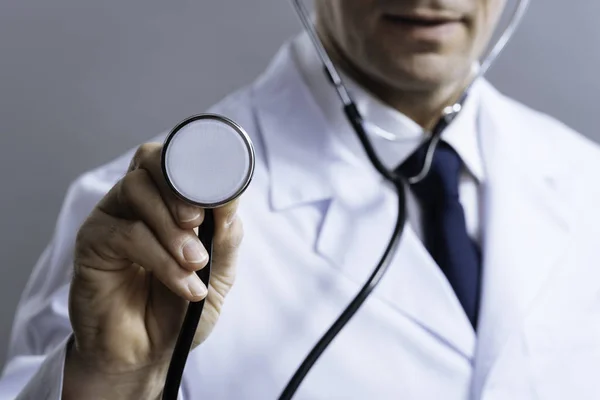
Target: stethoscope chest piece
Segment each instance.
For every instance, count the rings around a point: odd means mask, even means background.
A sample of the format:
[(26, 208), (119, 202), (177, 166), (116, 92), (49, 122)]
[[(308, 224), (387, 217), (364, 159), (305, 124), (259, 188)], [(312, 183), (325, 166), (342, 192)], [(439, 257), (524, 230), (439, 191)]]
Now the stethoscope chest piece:
[(214, 114), (200, 114), (184, 120), (171, 131), (166, 140), (163, 149), (162, 166), (166, 179), (174, 193), (188, 203), (205, 208), (215, 208), (237, 198), (248, 186), (253, 176), (255, 159), (254, 147), (249, 137), (242, 127), (226, 117)]

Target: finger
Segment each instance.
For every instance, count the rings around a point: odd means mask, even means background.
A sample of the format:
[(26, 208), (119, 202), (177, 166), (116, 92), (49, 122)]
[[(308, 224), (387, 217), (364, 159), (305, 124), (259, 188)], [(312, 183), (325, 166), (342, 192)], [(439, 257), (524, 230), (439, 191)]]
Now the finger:
[(146, 271), (150, 272), (175, 294), (189, 301), (198, 301), (206, 297), (207, 289), (195, 273), (183, 269), (162, 245), (147, 225), (140, 221), (130, 221), (116, 218), (98, 211), (99, 215), (92, 217), (95, 221), (89, 229), (80, 231), (78, 239), (78, 264), (87, 267), (104, 270), (113, 270), (117, 268), (123, 268), (122, 264), (114, 262), (117, 260), (127, 260), (129, 266), (136, 264), (143, 267)]
[(194, 347), (203, 342), (210, 333), (218, 318), (226, 297), (234, 283), (236, 272), (236, 261), (240, 243), (243, 237), (243, 229), (241, 220), (235, 216), (233, 222), (227, 226), (223, 225), (216, 227), (214, 241), (213, 265), (209, 290), (206, 300), (207, 307), (203, 311), (198, 328), (194, 337)]
[(190, 271), (196, 271), (205, 267), (208, 261), (208, 253), (192, 229), (184, 230), (177, 225), (165, 204), (157, 188), (146, 170), (138, 169), (128, 174), (119, 184), (119, 202), (127, 205), (134, 215), (149, 227), (161, 244), (182, 267)]
[(167, 182), (162, 167), (162, 145), (157, 143), (151, 143), (140, 146), (133, 159), (130, 168), (137, 169), (143, 169), (149, 172), (150, 176), (157, 186), (161, 195), (164, 200), (174, 219), (180, 227), (187, 229), (196, 227), (200, 225), (204, 218), (204, 209), (190, 204), (177, 197)]
[(236, 270), (236, 261), (240, 245), (243, 239), (243, 227), (241, 219), (236, 214), (237, 205), (233, 204), (231, 207), (224, 209), (215, 209), (215, 232), (213, 244), (213, 252), (212, 275), (211, 286), (213, 286), (220, 297), (224, 297), (228, 292), (234, 282)]

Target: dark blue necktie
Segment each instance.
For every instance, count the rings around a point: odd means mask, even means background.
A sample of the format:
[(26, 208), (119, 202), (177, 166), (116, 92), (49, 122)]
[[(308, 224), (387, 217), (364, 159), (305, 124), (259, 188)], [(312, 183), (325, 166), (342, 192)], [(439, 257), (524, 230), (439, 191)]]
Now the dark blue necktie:
[[(434, 154), (431, 168), (426, 178), (410, 187), (421, 208), (424, 239), (424, 244), (447, 278), (472, 324), (476, 329), (480, 293), (481, 257), (478, 246), (468, 235), (463, 208), (459, 200), (459, 179), (462, 163), (460, 156), (446, 143), (440, 142)], [(412, 177), (420, 172), (424, 162), (427, 145), (420, 148), (400, 166), (399, 171), (404, 177)]]

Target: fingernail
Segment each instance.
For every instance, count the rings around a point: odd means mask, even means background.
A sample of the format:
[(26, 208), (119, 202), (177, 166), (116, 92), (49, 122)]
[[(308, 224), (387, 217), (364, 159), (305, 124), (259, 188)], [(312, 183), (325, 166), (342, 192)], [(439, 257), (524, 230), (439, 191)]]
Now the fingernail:
[(182, 250), (183, 256), (186, 261), (190, 263), (197, 264), (205, 262), (208, 256), (198, 241), (191, 239), (184, 245)]
[(188, 288), (193, 297), (202, 297), (206, 296), (207, 292), (207, 291), (206, 287), (198, 277), (198, 276), (194, 274), (195, 275), (191, 275), (187, 278), (188, 284)]
[(195, 220), (199, 218), (200, 216), (200, 212), (195, 208), (190, 207), (180, 206), (177, 211), (180, 222), (190, 222)]

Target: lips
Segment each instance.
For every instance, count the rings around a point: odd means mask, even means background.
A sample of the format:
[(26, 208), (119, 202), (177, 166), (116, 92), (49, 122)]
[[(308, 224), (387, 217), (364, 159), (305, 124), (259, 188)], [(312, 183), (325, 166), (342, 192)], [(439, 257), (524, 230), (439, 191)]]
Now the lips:
[(385, 14), (384, 18), (390, 22), (419, 26), (428, 27), (461, 22), (462, 20), (461, 16), (449, 13), (431, 12), (421, 11), (419, 12), (414, 12), (390, 14)]
[(431, 51), (459, 40), (466, 27), (466, 21), (463, 16), (455, 14), (434, 11), (413, 11), (415, 12), (395, 13), (391, 13), (383, 15), (381, 27), (381, 33), (386, 36), (399, 45), (401, 44), (420, 51)]

